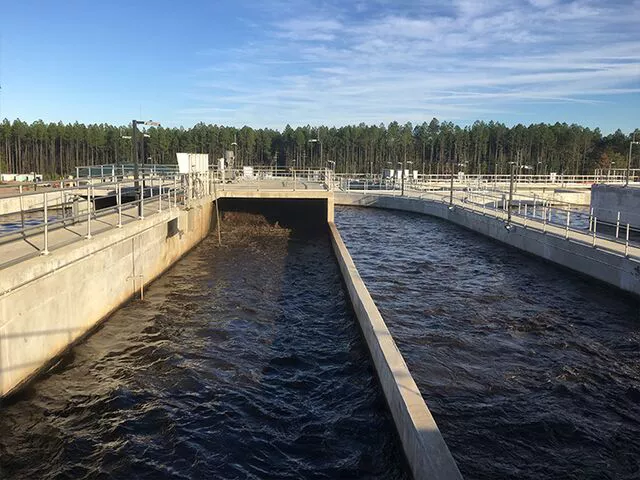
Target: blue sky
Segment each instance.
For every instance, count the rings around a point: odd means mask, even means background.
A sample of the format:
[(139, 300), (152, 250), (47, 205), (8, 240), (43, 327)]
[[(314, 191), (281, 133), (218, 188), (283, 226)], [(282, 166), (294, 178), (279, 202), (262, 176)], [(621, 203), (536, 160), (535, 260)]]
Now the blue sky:
[(135, 117), (158, 120), (165, 126), (190, 126), (198, 122), (278, 128), (301, 125), (428, 121), (433, 117), (465, 125), (477, 119), (515, 123), (557, 122), (577, 123), (609, 132), (619, 128), (626, 132), (640, 126), (640, 0), (512, 0), (455, 0), (448, 2), (396, 0), (284, 0), (92, 2), (83, 0), (23, 1), (5, 3), (0, 14), (0, 82), (2, 86), (0, 118), (72, 122), (125, 124)]

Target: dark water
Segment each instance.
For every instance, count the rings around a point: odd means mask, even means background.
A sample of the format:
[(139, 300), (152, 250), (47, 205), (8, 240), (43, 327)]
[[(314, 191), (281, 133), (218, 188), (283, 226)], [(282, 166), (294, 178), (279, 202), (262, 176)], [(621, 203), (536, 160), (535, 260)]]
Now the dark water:
[(400, 348), (458, 464), (466, 479), (640, 479), (640, 302), (612, 289), (578, 276), (443, 221), (421, 215), (372, 209), (340, 208), (336, 211), (337, 223), (359, 269)]
[(47, 378), (37, 382), (30, 390), (0, 409), (0, 478), (41, 479), (145, 478), (240, 479), (357, 478), (406, 479), (405, 464), (359, 331), (342, 288), (340, 277), (326, 234), (312, 237), (287, 236), (272, 229), (267, 232), (241, 222), (223, 228), (224, 247), (219, 249), (211, 236), (148, 289), (144, 299), (122, 308)]

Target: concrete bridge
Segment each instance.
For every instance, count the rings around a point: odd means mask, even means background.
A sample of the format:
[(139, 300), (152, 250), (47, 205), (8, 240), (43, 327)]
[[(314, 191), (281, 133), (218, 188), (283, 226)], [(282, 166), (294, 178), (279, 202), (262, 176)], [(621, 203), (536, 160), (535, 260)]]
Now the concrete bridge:
[[(78, 197), (84, 192), (77, 184), (59, 186), (56, 194), (61, 203), (48, 204), (49, 194), (41, 191), (40, 222), (26, 229), (21, 222), (17, 230), (0, 233), (0, 397), (16, 391), (49, 366), (60, 354), (85, 337), (122, 304), (144, 294), (144, 288), (217, 227), (216, 209), (226, 201), (292, 202), (327, 225), (341, 271), (414, 478), (461, 478), (457, 467), (397, 347), (356, 268), (333, 221), (334, 203), (412, 211), (443, 218), (535, 255), (640, 296), (640, 246), (611, 235), (598, 235), (597, 229), (584, 231), (549, 221), (547, 202), (540, 216), (521, 215), (479, 199), (478, 193), (459, 189), (449, 192), (412, 185), (401, 196), (397, 190), (341, 191), (342, 180), (326, 170), (259, 179), (250, 178), (222, 184), (214, 173), (185, 176), (163, 176), (146, 178), (140, 199), (125, 202), (123, 193), (133, 186), (131, 178), (92, 179), (86, 186), (85, 208), (50, 217), (53, 208), (67, 205), (69, 196)], [(100, 209), (96, 208), (96, 197), (113, 198), (113, 205)]]

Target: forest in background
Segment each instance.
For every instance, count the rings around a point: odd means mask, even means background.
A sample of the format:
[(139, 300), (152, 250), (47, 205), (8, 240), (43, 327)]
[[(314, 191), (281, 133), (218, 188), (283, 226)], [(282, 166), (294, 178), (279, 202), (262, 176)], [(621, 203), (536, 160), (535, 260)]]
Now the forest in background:
[[(237, 128), (199, 123), (189, 129), (154, 127), (146, 129), (148, 137), (138, 136), (144, 143), (144, 163), (176, 164), (175, 152), (209, 153), (211, 162), (223, 156), (224, 151), (236, 149), (236, 165), (270, 165), (304, 167), (320, 167), (320, 141), (324, 165), (329, 160), (335, 161), (336, 172), (350, 173), (378, 173), (385, 168), (397, 168), (397, 163), (406, 160), (413, 169), (425, 173), (446, 173), (452, 165), (469, 173), (506, 173), (510, 161), (531, 166), (534, 173), (592, 174), (595, 168), (626, 168), (632, 134), (627, 135), (619, 130), (606, 136), (598, 130), (567, 123), (519, 125), (508, 127), (501, 123), (476, 121), (473, 125), (463, 127), (434, 118), (429, 122), (416, 125), (392, 122), (387, 125), (352, 125), (340, 127), (285, 127), (283, 131), (269, 129)], [(12, 122), (6, 119), (0, 125), (0, 172), (23, 173), (36, 172), (50, 178), (73, 174), (76, 166), (132, 162), (131, 140), (123, 137), (131, 136), (131, 126), (116, 126), (105, 124), (80, 124), (46, 123), (40, 120), (29, 124), (18, 119)], [(635, 147), (631, 167), (639, 168), (640, 148)], [(636, 138), (640, 140), (640, 129), (636, 129)]]

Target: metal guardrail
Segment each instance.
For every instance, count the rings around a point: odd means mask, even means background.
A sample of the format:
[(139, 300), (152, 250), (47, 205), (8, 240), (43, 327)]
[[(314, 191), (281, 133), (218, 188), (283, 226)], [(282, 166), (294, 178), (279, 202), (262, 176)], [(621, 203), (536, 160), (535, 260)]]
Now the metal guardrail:
[[(113, 229), (123, 227), (125, 215), (129, 221), (141, 220), (152, 214), (181, 207), (187, 207), (194, 200), (211, 194), (214, 188), (215, 176), (211, 171), (199, 174), (164, 176), (144, 176), (137, 181), (126, 178), (108, 182), (109, 177), (100, 178), (99, 182), (88, 178), (65, 181), (61, 186), (54, 189), (36, 190), (0, 197), (0, 202), (18, 199), (20, 207), (19, 211), (4, 214), (0, 214), (0, 265), (12, 263), (37, 254), (48, 255), (50, 251), (50, 234), (58, 229), (80, 226), (84, 229), (83, 239), (92, 239), (95, 223), (112, 225)], [(32, 247), (32, 252), (19, 258), (2, 259), (2, 246), (16, 240), (23, 240)], [(39, 196), (36, 207), (23, 210), (22, 205), (29, 197)], [(107, 204), (102, 208), (98, 208), (98, 203)], [(56, 211), (62, 214), (50, 216)], [(10, 224), (12, 228), (1, 228)]]
[[(561, 229), (564, 238), (579, 241), (586, 244), (620, 253), (640, 259), (640, 252), (631, 254), (631, 249), (640, 248), (640, 232), (631, 226), (640, 223), (640, 215), (633, 212), (624, 215), (619, 212), (608, 211), (616, 214), (617, 222), (603, 224), (593, 210), (580, 205), (573, 205), (565, 202), (560, 206), (551, 205), (551, 201), (534, 197), (522, 197), (511, 202), (511, 212), (508, 211), (508, 201), (504, 192), (492, 190), (454, 190), (453, 197), (449, 188), (436, 188), (430, 189), (416, 188), (416, 183), (405, 185), (405, 196), (434, 201), (447, 204), (451, 207), (464, 209), (500, 220), (506, 223), (518, 223), (524, 227), (538, 230), (544, 233), (557, 233), (557, 229)], [(353, 182), (342, 180), (339, 189), (348, 192), (401, 196), (397, 181), (394, 188), (380, 190), (361, 188), (363, 184), (358, 181), (356, 189), (351, 189)], [(619, 251), (607, 243), (620, 246)], [(635, 214), (638, 218), (638, 223), (634, 223)]]
[[(125, 222), (130, 222), (167, 209), (188, 208), (192, 200), (213, 194), (215, 190), (236, 189), (266, 190), (301, 189), (331, 190), (332, 174), (331, 170), (276, 168), (255, 168), (250, 174), (241, 169), (213, 170), (196, 174), (174, 174), (163, 172), (159, 175), (151, 175), (140, 169), (140, 177), (137, 181), (125, 170), (115, 174), (113, 170), (106, 171), (104, 175), (61, 180), (54, 182), (39, 182), (16, 185), (0, 185), (0, 267), (37, 254), (46, 255), (51, 251), (50, 235), (57, 230), (74, 228), (76, 235), (79, 227), (84, 231), (78, 238), (91, 239), (94, 235), (97, 223), (103, 231), (106, 224), (119, 229)], [(3, 259), (3, 246), (15, 241), (20, 240), (29, 245), (28, 254), (18, 258)], [(11, 201), (16, 208), (7, 213), (1, 213)]]
[[(135, 169), (135, 164), (105, 164), (101, 165), (88, 165), (76, 167), (76, 178), (84, 178), (101, 177), (99, 178), (121, 176), (121, 177), (134, 175)], [(178, 165), (152, 164), (138, 164), (138, 171), (140, 175), (157, 176), (174, 175), (178, 174)]]

